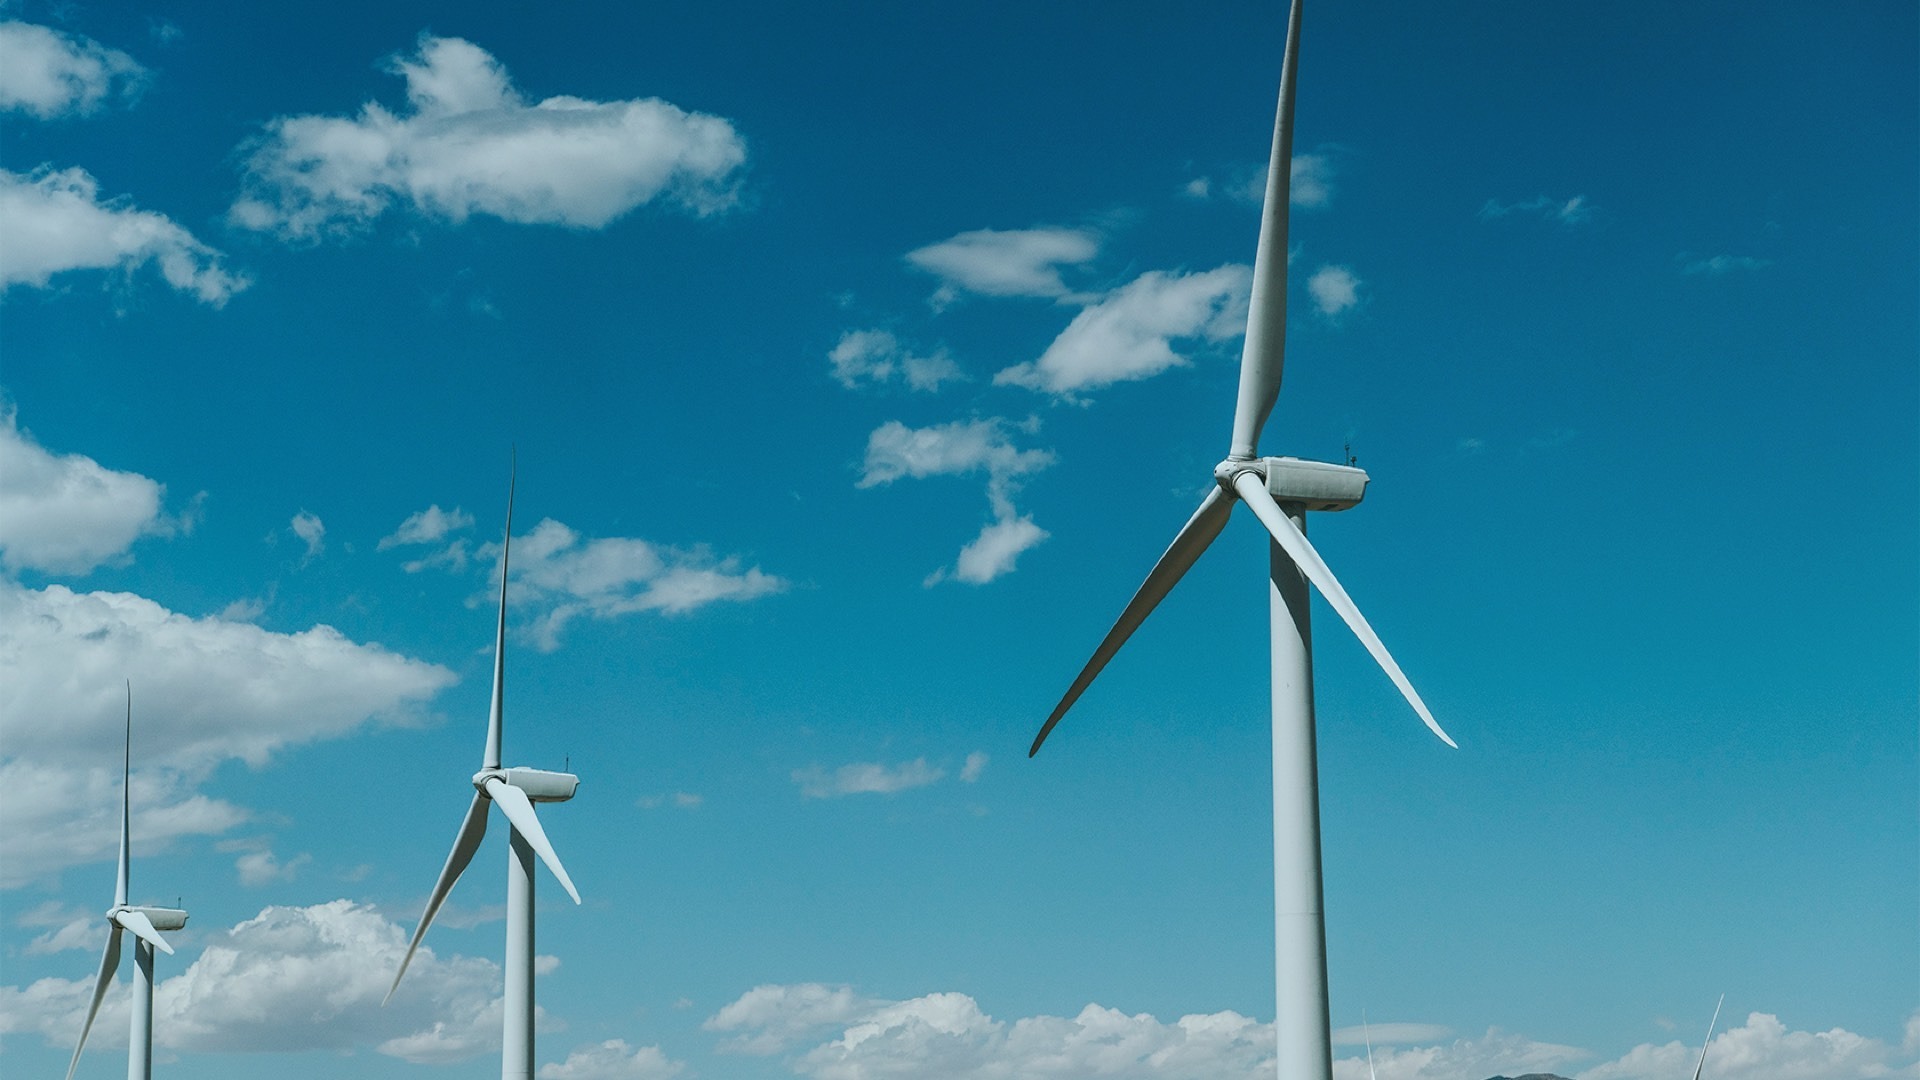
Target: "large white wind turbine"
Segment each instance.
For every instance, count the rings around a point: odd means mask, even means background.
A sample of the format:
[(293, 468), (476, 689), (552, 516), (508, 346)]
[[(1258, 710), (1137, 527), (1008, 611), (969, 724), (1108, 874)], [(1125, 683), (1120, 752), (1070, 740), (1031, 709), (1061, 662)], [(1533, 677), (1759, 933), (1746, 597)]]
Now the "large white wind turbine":
[(1439, 726), (1413, 687), (1305, 535), (1306, 512), (1343, 510), (1359, 503), (1369, 478), (1361, 469), (1288, 457), (1257, 457), (1257, 440), (1276, 400), (1282, 376), (1287, 290), (1287, 230), (1295, 82), (1302, 4), (1292, 1), (1229, 456), (1212, 470), (1215, 484), (1167, 549), (1038, 733), (1029, 752), (1031, 756), (1116, 652), (1223, 530), (1236, 499), (1247, 504), (1271, 537), (1270, 554), (1277, 1071), (1281, 1080), (1328, 1080), (1331, 1067), (1307, 584), (1316, 587), (1389, 676), (1429, 728), (1451, 747), (1454, 743)]
[(502, 768), (505, 618), (513, 492), (511, 485), (500, 567), (501, 581), (489, 726), (482, 767), (472, 778), (475, 795), (385, 1000), (391, 999), (432, 920), (485, 837), (490, 802), (502, 810), (511, 826), (508, 871), (502, 1073), (503, 1080), (531, 1080), (534, 1067), (534, 854), (546, 864), (577, 905), (581, 899), (534, 813), (532, 802), (562, 802), (573, 798), (579, 782), (574, 774), (523, 768)]
[(66, 1077), (71, 1080), (105, 994), (119, 967), (122, 931), (134, 934), (137, 977), (133, 980), (128, 1067), (128, 1080), (150, 1080), (155, 948), (172, 956), (174, 951), (158, 931), (183, 929), (189, 915), (184, 910), (134, 906), (128, 904), (130, 878), (129, 815), (130, 792), (131, 696), (128, 684), (126, 734), (123, 750), (123, 801), (114, 904), (105, 914), (110, 930), (92, 998)]

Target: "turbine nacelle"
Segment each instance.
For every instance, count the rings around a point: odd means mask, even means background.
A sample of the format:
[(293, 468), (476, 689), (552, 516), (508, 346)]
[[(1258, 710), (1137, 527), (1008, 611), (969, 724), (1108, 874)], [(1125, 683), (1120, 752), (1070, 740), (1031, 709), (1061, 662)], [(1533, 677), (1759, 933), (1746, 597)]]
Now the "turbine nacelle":
[(1251, 474), (1264, 480), (1267, 491), (1274, 501), (1284, 506), (1293, 505), (1309, 511), (1338, 511), (1351, 508), (1362, 500), (1369, 478), (1364, 470), (1351, 466), (1281, 456), (1250, 459), (1227, 458), (1214, 467), (1214, 478), (1227, 493), (1237, 495), (1236, 478), (1243, 474)]
[(472, 783), (477, 790), (485, 794), (489, 780), (496, 780), (522, 791), (530, 802), (564, 802), (573, 798), (579, 785), (579, 778), (575, 774), (520, 767), (502, 769), (484, 769), (472, 775)]
[(107, 920), (117, 925), (124, 925), (119, 918), (124, 913), (138, 913), (144, 916), (156, 931), (178, 931), (184, 929), (189, 917), (185, 910), (131, 905), (118, 905), (106, 912)]

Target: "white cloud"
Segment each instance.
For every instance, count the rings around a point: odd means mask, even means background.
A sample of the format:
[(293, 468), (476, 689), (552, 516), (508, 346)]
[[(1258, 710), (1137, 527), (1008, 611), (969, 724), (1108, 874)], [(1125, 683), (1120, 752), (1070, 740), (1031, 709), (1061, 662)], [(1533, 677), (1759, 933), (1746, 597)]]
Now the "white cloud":
[(800, 786), (802, 796), (809, 798), (829, 798), (855, 794), (891, 794), (933, 784), (945, 777), (944, 770), (929, 765), (924, 757), (892, 766), (881, 763), (850, 763), (829, 772), (817, 765), (792, 771), (791, 778)]
[(290, 526), (293, 533), (307, 546), (300, 565), (305, 566), (325, 551), (325, 527), (323, 521), (317, 516), (302, 509), (291, 519)]
[(1214, 343), (1243, 334), (1252, 274), (1246, 266), (1231, 264), (1200, 273), (1149, 271), (1082, 310), (1039, 358), (1001, 370), (994, 378), (995, 385), (1019, 385), (1071, 400), (1079, 393), (1124, 381), (1143, 379), (1191, 362), (1172, 347), (1175, 340), (1199, 338)]
[(435, 503), (425, 510), (415, 512), (403, 520), (394, 533), (379, 540), (375, 549), (383, 551), (396, 546), (437, 543), (451, 532), (464, 530), (474, 525), (474, 518), (459, 507), (445, 512)]
[[(660, 546), (638, 538), (617, 537), (584, 540), (579, 533), (554, 519), (543, 519), (532, 531), (514, 539), (512, 567), (516, 588), (509, 591), (510, 603), (536, 611), (527, 630), (536, 647), (548, 652), (558, 647), (560, 634), (568, 623), (581, 614), (604, 620), (642, 611), (684, 614), (718, 601), (744, 602), (783, 591), (789, 583), (756, 567), (743, 567), (739, 557), (716, 557), (703, 547), (687, 549)], [(497, 575), (498, 545), (485, 545), (476, 556), (493, 560)]]
[[(405, 931), (367, 907), (343, 899), (308, 907), (267, 907), (257, 916), (217, 934), (185, 972), (162, 980), (155, 991), (155, 1041), (166, 1050), (200, 1053), (342, 1051), (368, 1046), (416, 1064), (455, 1061), (499, 1048), (501, 970), (489, 960), (461, 957), (441, 959), (427, 946), (416, 955), (400, 989), (386, 1009), (380, 1006), (407, 943)], [(0, 1033), (38, 1032), (54, 1046), (72, 1046), (91, 991), (92, 973), (73, 980), (47, 978), (25, 987), (0, 986)], [(110, 993), (88, 1043), (92, 1049), (126, 1045), (127, 995)]]
[(0, 405), (0, 565), (13, 572), (24, 569), (81, 574), (121, 556), (142, 535), (169, 535), (184, 528), (185, 523), (161, 515), (164, 486), (139, 474), (108, 469), (85, 455), (51, 453), (18, 427), (16, 412)]
[(1593, 208), (1584, 195), (1577, 195), (1564, 199), (1542, 195), (1532, 199), (1510, 203), (1489, 199), (1480, 210), (1479, 215), (1484, 221), (1518, 214), (1534, 215), (1566, 225), (1582, 224), (1592, 218)]
[(987, 472), (987, 493), (993, 517), (976, 538), (962, 549), (954, 565), (933, 571), (923, 582), (929, 587), (950, 578), (981, 585), (1011, 571), (1021, 553), (1049, 535), (1028, 517), (1019, 515), (1012, 501), (1021, 477), (1052, 465), (1055, 455), (1044, 449), (1021, 450), (1013, 443), (1008, 424), (998, 417), (913, 429), (893, 420), (870, 433), (860, 488), (886, 485), (898, 479)]
[(370, 101), (353, 117), (306, 115), (275, 119), (252, 147), (245, 164), (244, 193), (230, 211), (236, 224), (297, 240), (355, 231), (397, 205), (455, 223), (479, 213), (512, 222), (598, 229), (648, 203), (667, 202), (704, 217), (735, 204), (738, 172), (746, 160), (746, 144), (727, 119), (685, 110), (657, 98), (599, 102), (557, 95), (530, 105), (512, 85), (505, 68), (490, 53), (465, 40), (422, 35), (414, 55), (392, 59), (387, 70), (407, 81), (408, 109), (396, 113)]
[(327, 625), (288, 635), (217, 617), (191, 618), (130, 593), (78, 593), (58, 584), (34, 590), (0, 577), (0, 733), (0, 792), (9, 826), (0, 832), (0, 888), (51, 876), (65, 867), (111, 857), (117, 845), (124, 679), (132, 677), (135, 697), (134, 838), (146, 854), (181, 836), (217, 834), (245, 819), (245, 810), (196, 792), (215, 766), (233, 758), (258, 767), (285, 746), (342, 736), (370, 722), (404, 723), (419, 720), (423, 704), (455, 680), (451, 671), (368, 644), (355, 644)]
[(670, 806), (680, 809), (696, 809), (704, 804), (704, 798), (701, 794), (680, 791), (670, 793), (645, 795), (636, 800), (636, 805), (644, 809), (655, 809), (664, 806)]
[(964, 380), (965, 376), (943, 349), (930, 356), (913, 355), (887, 330), (846, 331), (829, 354), (833, 377), (848, 389), (857, 389), (863, 382), (877, 386), (889, 383), (898, 375), (914, 391), (933, 392), (944, 382)]
[(1771, 265), (1770, 261), (1754, 257), (1721, 254), (1706, 258), (1686, 261), (1682, 268), (1683, 274), (1717, 276), (1733, 272), (1758, 270)]
[(941, 306), (961, 288), (981, 295), (1066, 298), (1070, 291), (1060, 276), (1060, 267), (1084, 264), (1096, 257), (1100, 239), (1089, 231), (1061, 228), (1038, 228), (1022, 230), (973, 230), (911, 252), (906, 257), (910, 265), (938, 276), (943, 281), (942, 292), (936, 295), (936, 306)]
[[(1293, 205), (1316, 209), (1329, 205), (1332, 199), (1335, 170), (1332, 157), (1327, 151), (1295, 155), (1290, 162), (1289, 202)], [(1264, 204), (1266, 186), (1270, 169), (1265, 163), (1258, 166), (1232, 170), (1222, 182), (1216, 184), (1212, 177), (1202, 176), (1189, 181), (1182, 189), (1183, 195), (1202, 200), (1218, 195), (1231, 200), (1257, 206)]]
[(16, 20), (0, 21), (0, 109), (20, 110), (43, 119), (94, 112), (109, 96), (133, 97), (146, 82), (146, 70), (129, 55), (87, 38)]
[(1331, 202), (1334, 171), (1331, 159), (1324, 153), (1294, 155), (1290, 164), (1290, 203), (1304, 207), (1317, 208), (1327, 206)]
[[(1920, 1047), (1909, 1042), (1898, 1049), (1882, 1041), (1839, 1028), (1821, 1032), (1791, 1031), (1774, 1015), (1753, 1011), (1742, 1026), (1729, 1028), (1713, 1038), (1706, 1053), (1705, 1074), (1720, 1080), (1859, 1080), (1870, 1077), (1920, 1076), (1920, 1063), (1912, 1059)], [(1579, 1073), (1579, 1080), (1650, 1080), (1690, 1074), (1700, 1049), (1676, 1041), (1661, 1045), (1641, 1044), (1619, 1059)], [(1920, 1011), (1907, 1021), (1910, 1033), (1920, 1021)]]
[(870, 433), (862, 476), (856, 486), (863, 488), (885, 485), (899, 479), (987, 472), (992, 481), (1003, 482), (1051, 466), (1055, 455), (1044, 449), (1019, 450), (1013, 443), (1008, 424), (997, 417), (912, 429), (897, 421), (889, 421)]
[(737, 1033), (721, 1044), (722, 1051), (762, 1055), (780, 1053), (821, 1029), (841, 1025), (884, 1003), (858, 995), (849, 987), (808, 983), (787, 985), (767, 984), (756, 986), (703, 1022), (704, 1030)]
[(1308, 291), (1320, 313), (1330, 318), (1335, 317), (1358, 305), (1361, 281), (1348, 267), (1337, 265), (1323, 265), (1307, 281)]
[(259, 887), (279, 882), (289, 882), (295, 880), (300, 869), (312, 861), (311, 855), (303, 853), (282, 863), (272, 851), (264, 849), (242, 854), (236, 861), (236, 872), (240, 884), (246, 887)]
[(250, 283), (245, 276), (225, 270), (222, 255), (163, 214), (136, 209), (124, 198), (101, 200), (98, 182), (82, 168), (55, 170), (44, 167), (28, 175), (0, 169), (0, 288), (47, 286), (52, 275), (74, 270), (118, 270), (128, 274), (152, 262), (169, 285), (217, 308)]
[(15, 924), (27, 928), (52, 927), (32, 938), (24, 950), (29, 954), (47, 954), (76, 949), (89, 950), (99, 947), (94, 934), (106, 927), (99, 911), (78, 911), (67, 909), (57, 901), (46, 901), (18, 917)]
[[(997, 518), (983, 527), (981, 533), (960, 551), (951, 575), (954, 579), (971, 584), (985, 584), (1014, 570), (1019, 555), (1048, 538), (1049, 533), (1035, 524), (1030, 516), (1009, 516)], [(927, 584), (934, 584), (944, 578), (943, 574), (929, 580)]]
[(807, 984), (792, 987), (760, 986), (707, 1021), (710, 1029), (743, 1032), (734, 1040), (738, 1048), (771, 1054), (839, 1028), (839, 1036), (818, 1044), (787, 1063), (794, 1073), (823, 1080), (865, 1080), (908, 1076), (960, 1080), (998, 1080), (1005, 1077), (1094, 1078), (1198, 1077), (1262, 1080), (1273, 1073), (1272, 1028), (1232, 1012), (1190, 1015), (1165, 1024), (1148, 1014), (1129, 1015), (1091, 1003), (1073, 1018), (1035, 1016), (1004, 1023), (984, 1013), (973, 998), (960, 993), (935, 993), (899, 1003), (862, 999), (849, 990)]
[(624, 1040), (614, 1039), (577, 1048), (563, 1062), (545, 1064), (538, 1071), (539, 1080), (666, 1080), (683, 1072), (684, 1064), (668, 1058), (657, 1045), (637, 1048), (630, 1047)]
[(1399, 1024), (1386, 1021), (1386, 1024), (1360, 1024), (1351, 1028), (1333, 1028), (1332, 1033), (1332, 1045), (1364, 1045), (1370, 1040), (1375, 1045), (1410, 1042), (1432, 1042), (1446, 1039), (1453, 1031), (1438, 1024)]
[(968, 754), (964, 762), (960, 777), (961, 781), (967, 783), (974, 783), (978, 781), (990, 759), (987, 753), (980, 751), (975, 751)]
[[(1462, 1038), (1448, 1044), (1393, 1050), (1382, 1049), (1376, 1041), (1372, 1067), (1379, 1080), (1474, 1080), (1497, 1075), (1516, 1076), (1554, 1071), (1592, 1055), (1576, 1047), (1540, 1042), (1494, 1028), (1478, 1039)], [(1334, 1080), (1369, 1080), (1369, 1066), (1364, 1055), (1334, 1061)]]

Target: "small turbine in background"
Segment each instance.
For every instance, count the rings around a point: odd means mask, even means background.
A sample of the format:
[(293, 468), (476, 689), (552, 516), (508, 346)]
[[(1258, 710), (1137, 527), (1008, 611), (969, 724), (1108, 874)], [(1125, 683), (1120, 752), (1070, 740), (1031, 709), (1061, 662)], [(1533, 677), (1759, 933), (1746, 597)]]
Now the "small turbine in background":
[(66, 1080), (72, 1078), (100, 1005), (119, 965), (122, 931), (134, 934), (137, 977), (133, 980), (128, 1071), (129, 1080), (149, 1080), (151, 1075), (154, 974), (154, 949), (173, 955), (174, 951), (158, 931), (181, 930), (189, 917), (184, 910), (129, 905), (130, 869), (130, 804), (131, 692), (128, 682), (126, 733), (123, 751), (123, 801), (114, 902), (105, 917), (111, 927), (90, 1005), (70, 1065)]
[(510, 823), (510, 854), (508, 870), (502, 1080), (531, 1080), (534, 1068), (534, 855), (543, 860), (577, 905), (581, 899), (543, 830), (531, 803), (562, 802), (573, 798), (580, 780), (574, 774), (525, 768), (502, 768), (505, 618), (513, 492), (511, 483), (500, 569), (501, 579), (489, 727), (481, 769), (471, 777), (476, 793), (383, 1005), (391, 999), (431, 922), (484, 839), (491, 803), (501, 809)]

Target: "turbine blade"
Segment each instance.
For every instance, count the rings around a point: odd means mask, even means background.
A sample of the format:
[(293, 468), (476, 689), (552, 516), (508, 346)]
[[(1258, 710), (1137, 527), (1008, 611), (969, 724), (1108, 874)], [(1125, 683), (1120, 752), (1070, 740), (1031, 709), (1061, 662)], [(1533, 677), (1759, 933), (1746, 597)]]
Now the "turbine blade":
[(159, 933), (145, 913), (134, 908), (117, 911), (113, 917), (117, 923), (149, 945), (173, 956), (174, 950)]
[(1363, 1012), (1363, 1036), (1366, 1042), (1366, 1049), (1370, 1080), (1377, 1080), (1373, 1060), (1371, 1055), (1370, 1030), (1365, 1020)]
[(91, 1002), (70, 1065), (66, 1080), (71, 1080), (96, 1015), (109, 985), (117, 972), (121, 947), (121, 927), (113, 924), (103, 956)]
[(1703, 1043), (1702, 1051), (1692, 1080), (1700, 1080), (1706, 1055), (1711, 1042), (1712, 1033), (1717, 1022), (1717, 1016), (1724, 1003), (1724, 992), (1718, 1002), (1708, 1029), (1706, 1039)]
[(413, 935), (394, 980), (382, 1004), (391, 999), (424, 935), (453, 886), (469, 863), (484, 837), (487, 825), (488, 800), (477, 791), (448, 858), (429, 898), (421, 919)]
[(1391, 679), (1433, 733), (1449, 746), (1457, 749), (1457, 743), (1442, 730), (1412, 685), (1354, 603), (1302, 532), (1282, 510), (1266, 488), (1264, 479), (1252, 472), (1243, 472), (1234, 477), (1235, 489), (1254, 511), (1267, 530), (1313, 585), (1317, 588)]
[(516, 461), (510, 476), (510, 489), (501, 560), (501, 580), (488, 734), (483, 764), (483, 769), (498, 769), (501, 765), (503, 730), (504, 664), (504, 644), (507, 586), (514, 491), (517, 480), (517, 454)]
[(546, 864), (576, 904), (581, 904), (581, 899), (538, 820), (531, 802), (523, 791), (496, 778), (486, 781), (486, 790), (514, 826)]
[(1224, 490), (1216, 485), (1209, 493), (1161, 557), (1039, 731), (1029, 750), (1029, 758), (1036, 754), (1050, 732), (1117, 652), (1221, 532), (1231, 513), (1232, 499)]
[(130, 855), (129, 838), (131, 710), (130, 679), (126, 685), (126, 730), (123, 748), (123, 795), (122, 818), (118, 857), (118, 864), (114, 902), (116, 907), (127, 905), (130, 880)]
[(1288, 228), (1296, 71), (1302, 9), (1301, 0), (1292, 0), (1260, 232), (1255, 255), (1251, 295), (1229, 457), (1248, 460), (1256, 456), (1260, 433), (1274, 406), (1283, 371), (1286, 323)]

